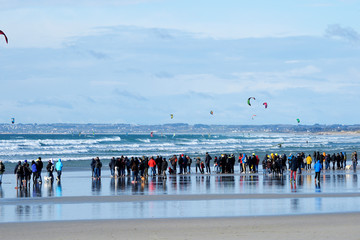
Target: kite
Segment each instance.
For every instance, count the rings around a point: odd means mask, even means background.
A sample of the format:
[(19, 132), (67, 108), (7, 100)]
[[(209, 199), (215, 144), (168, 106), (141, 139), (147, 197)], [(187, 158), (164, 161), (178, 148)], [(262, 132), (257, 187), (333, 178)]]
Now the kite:
[(210, 114), (213, 115), (213, 111), (211, 109)]
[(251, 99), (256, 100), (255, 97), (249, 97), (247, 102), (250, 107), (251, 105), (250, 101)]
[(0, 34), (4, 35), (7, 45), (8, 43), (8, 39), (4, 32), (0, 30)]
[(253, 121), (255, 116), (256, 117), (255, 113), (253, 116), (252, 114), (252, 119)]
[(171, 119), (173, 119), (173, 114), (170, 114)]
[(263, 105), (265, 106), (265, 110), (268, 106), (267, 102), (264, 102)]
[(15, 118), (11, 118), (12, 121), (11, 122), (13, 125), (15, 122)]
[(299, 118), (296, 119), (299, 125), (300, 122), (300, 119)]

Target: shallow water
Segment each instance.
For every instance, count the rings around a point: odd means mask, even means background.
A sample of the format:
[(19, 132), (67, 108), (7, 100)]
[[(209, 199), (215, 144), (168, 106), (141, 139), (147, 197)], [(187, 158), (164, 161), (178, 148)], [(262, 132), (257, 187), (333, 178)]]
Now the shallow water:
[(165, 181), (162, 177), (149, 177), (147, 181), (143, 183), (132, 184), (130, 177), (119, 178), (115, 179), (110, 177), (108, 173), (104, 172), (101, 181), (93, 181), (91, 177), (91, 172), (83, 171), (67, 172), (63, 172), (61, 184), (53, 183), (52, 185), (46, 182), (36, 187), (31, 186), (30, 191), (25, 192), (15, 189), (16, 184), (14, 175), (4, 175), (3, 179), (3, 183), (0, 189), (0, 199), (9, 198), (27, 197), (31, 198), (46, 197), (97, 196), (132, 195), (195, 194), (270, 194), (305, 193), (303, 194), (320, 192), (325, 193), (348, 193), (359, 192), (360, 186), (358, 179), (358, 173), (355, 174), (351, 171), (345, 171), (340, 170), (333, 172), (334, 171), (322, 172), (320, 184), (320, 188), (315, 185), (313, 172), (303, 172), (303, 174), (298, 174), (296, 183), (290, 182), (289, 175), (285, 173), (283, 177), (264, 174), (249, 174), (245, 175), (241, 174), (213, 174), (209, 175), (205, 174), (169, 175)]
[(299, 199), (295, 198), (275, 199), (257, 199), (223, 200), (191, 201), (161, 201), (139, 202), (99, 203), (65, 204), (24, 204), (5, 206), (0, 206), (0, 218), (1, 222), (17, 222), (40, 221), (75, 220), (122, 219), (164, 218), (182, 218), (205, 217), (225, 217), (287, 215), (312, 214), (325, 213), (335, 213), (360, 212), (360, 197), (353, 198), (311, 198)]
[[(92, 181), (90, 172), (84, 171), (64, 172), (61, 184), (50, 184), (45, 182), (41, 185), (31, 187), (29, 191), (18, 190), (14, 188), (16, 184), (14, 175), (4, 175), (2, 185), (0, 189), (0, 222), (72, 220), (148, 218), (218, 217), (305, 214), (354, 212), (360, 212), (360, 195), (350, 195), (354, 193), (359, 193), (358, 173), (339, 171), (322, 172), (320, 184), (315, 184), (313, 172), (305, 172), (298, 177), (297, 183), (291, 182), (287, 173), (283, 177), (259, 174), (209, 175), (196, 174), (169, 176), (165, 180), (160, 177), (149, 177), (147, 182), (133, 184), (129, 177), (113, 179), (104, 171), (101, 181)], [(138, 196), (154, 195), (187, 196), (187, 199), (179, 200), (175, 199), (169, 200), (129, 201), (110, 202), (105, 200), (93, 201), (86, 200), (104, 196), (122, 196)], [(211, 195), (224, 195), (235, 194), (235, 199), (218, 199), (206, 198)], [(53, 203), (51, 199), (72, 199), (76, 197), (85, 197), (72, 201), (57, 201)], [(248, 197), (259, 193), (260, 197), (255, 199)], [(261, 198), (261, 195), (268, 195), (274, 193), (273, 197)], [(198, 197), (192, 199), (190, 195)]]

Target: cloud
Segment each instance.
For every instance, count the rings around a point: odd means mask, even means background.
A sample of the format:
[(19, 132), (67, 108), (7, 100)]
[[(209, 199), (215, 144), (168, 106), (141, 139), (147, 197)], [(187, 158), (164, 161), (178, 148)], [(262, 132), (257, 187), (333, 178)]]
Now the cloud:
[(119, 81), (113, 80), (107, 80), (109, 81), (103, 80), (98, 80), (94, 81), (91, 81), (90, 84), (92, 86), (99, 87), (104, 86), (111, 87), (116, 86), (120, 86), (118, 85), (123, 86), (127, 84), (124, 83)]
[(189, 97), (194, 97), (204, 99), (213, 99), (213, 96), (214, 95), (205, 93), (193, 91), (189, 91), (188, 94), (185, 94)]
[(129, 92), (125, 90), (114, 89), (113, 93), (119, 96), (132, 99), (140, 101), (147, 101), (148, 99), (138, 94), (136, 94)]
[(343, 27), (337, 24), (332, 24), (334, 25), (329, 25), (326, 30), (325, 35), (328, 37), (334, 38), (338, 38), (346, 40), (353, 43), (359, 43), (360, 41), (360, 37), (359, 33), (350, 27)]
[(159, 73), (155, 73), (154, 76), (158, 78), (172, 78), (175, 76), (170, 73), (166, 72), (157, 72)]
[(157, 37), (161, 39), (164, 39), (167, 40), (175, 38), (170, 34), (170, 32), (164, 29), (157, 28), (153, 28), (155, 29), (152, 29), (152, 33)]
[(104, 53), (95, 51), (93, 50), (89, 50), (88, 53), (95, 58), (100, 60), (109, 58), (109, 56)]
[(53, 108), (54, 107), (66, 109), (73, 109), (73, 105), (68, 102), (57, 98), (37, 98), (39, 99), (34, 99), (26, 101), (22, 100), (21, 100), (17, 102), (18, 104), (19, 105), (23, 107), (32, 106), (44, 106)]

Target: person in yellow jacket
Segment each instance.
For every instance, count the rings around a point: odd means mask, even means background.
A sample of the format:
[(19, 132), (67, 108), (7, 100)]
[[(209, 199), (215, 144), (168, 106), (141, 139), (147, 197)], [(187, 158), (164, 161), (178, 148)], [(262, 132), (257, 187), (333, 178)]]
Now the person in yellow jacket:
[(307, 163), (306, 168), (309, 172), (309, 169), (311, 171), (312, 158), (311, 158), (310, 154), (309, 154), (306, 159), (306, 165)]

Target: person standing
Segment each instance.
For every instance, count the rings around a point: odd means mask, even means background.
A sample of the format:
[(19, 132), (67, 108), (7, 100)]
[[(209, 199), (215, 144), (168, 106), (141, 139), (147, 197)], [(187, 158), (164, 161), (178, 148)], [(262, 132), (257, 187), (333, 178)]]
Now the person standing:
[(182, 155), (183, 163), (183, 174), (187, 174), (187, 168), (188, 160), (184, 154)]
[(306, 159), (306, 164), (307, 162), (306, 169), (309, 171), (311, 171), (311, 167), (312, 161), (311, 155), (309, 154)]
[(139, 160), (139, 172), (141, 180), (145, 180), (144, 172), (145, 168), (145, 160), (142, 158), (137, 159)]
[[(127, 176), (129, 176), (130, 178), (131, 174), (131, 166), (132, 168), (131, 164), (132, 162), (126, 155), (125, 160), (125, 164), (126, 166)], [(145, 171), (146, 173), (146, 170)]]
[(112, 178), (113, 177), (118, 174), (115, 174), (115, 171), (116, 161), (115, 157), (112, 157), (112, 158), (109, 163), (110, 174)]
[(231, 154), (228, 158), (228, 167), (229, 165), (228, 170), (229, 173), (234, 173), (235, 158), (234, 154)]
[(334, 152), (331, 157), (332, 167), (333, 165), (332, 170), (335, 170), (336, 156)]
[(340, 152), (340, 167), (341, 169), (345, 169), (344, 162), (344, 156), (343, 152)]
[(14, 170), (14, 174), (16, 174), (16, 189), (17, 189), (22, 186), (23, 174), (24, 176), (23, 171), (23, 169), (21, 163), (21, 161), (18, 161), (17, 165), (16, 165)]
[(239, 166), (240, 173), (244, 172), (243, 171), (242, 161), (242, 157), (243, 157), (241, 153), (240, 153), (238, 158)]
[(55, 169), (57, 173), (57, 181), (60, 182), (61, 180), (61, 176), (62, 172), (63, 164), (61, 160), (62, 159), (59, 159), (55, 166)]
[(242, 172), (245, 173), (246, 173), (247, 158), (246, 154), (243, 154), (242, 157), (241, 161), (242, 167)]
[(25, 160), (22, 166), (23, 172), (23, 178), (22, 183), (23, 181), (23, 186), (26, 188), (30, 188), (30, 183), (31, 175), (32, 171), (31, 171), (29, 163)]
[(46, 169), (48, 173), (48, 182), (49, 180), (52, 184), (53, 183), (54, 177), (53, 178), (54, 164), (53, 165), (52, 160), (49, 160), (47, 165), (46, 168)]
[(290, 177), (290, 181), (296, 181), (296, 174), (298, 167), (298, 162), (296, 157), (293, 157), (295, 158), (291, 160), (290, 171), (291, 169)]
[(40, 156), (36, 161), (37, 169), (37, 175), (39, 182), (40, 185), (42, 183), (42, 179), (41, 174), (43, 166), (43, 163)]
[(191, 160), (190, 156), (186, 156), (187, 160), (187, 165), (188, 171), (187, 171), (189, 175), (191, 173), (191, 169), (192, 159)]
[(210, 162), (212, 158), (208, 153), (209, 152), (206, 152), (205, 159), (205, 161), (206, 173), (209, 174), (211, 173), (210, 164)]
[(183, 174), (183, 170), (184, 162), (183, 155), (179, 155), (178, 161), (178, 165), (180, 170), (179, 174)]
[(92, 179), (94, 176), (95, 170), (95, 166), (96, 162), (95, 158), (92, 158), (91, 164), (90, 164), (92, 171)]
[(33, 159), (31, 163), (31, 167), (33, 178), (33, 184), (36, 184), (38, 179), (38, 171), (37, 167), (38, 167), (34, 160)]
[(139, 167), (139, 163), (137, 159), (136, 157), (136, 159), (132, 158), (131, 163), (131, 168), (133, 175), (133, 179), (132, 183), (137, 183), (138, 181)]
[(325, 159), (325, 170), (331, 169), (330, 168), (330, 164), (331, 158), (330, 154), (327, 154), (326, 158)]
[(320, 174), (322, 167), (322, 165), (319, 159), (314, 166), (315, 174), (315, 183), (317, 179), (318, 182), (320, 182)]
[(297, 161), (297, 165), (299, 172), (299, 174), (302, 174), (302, 168), (303, 160), (300, 154), (297, 154), (296, 159), (295, 157), (295, 161)]
[(149, 158), (145, 156), (143, 156), (144, 162), (144, 168), (145, 166), (144, 171), (144, 177), (147, 178), (149, 173), (148, 174), (149, 167), (148, 162), (149, 164)]
[(154, 157), (151, 157), (148, 163), (148, 165), (150, 168), (150, 172), (153, 177), (156, 176), (156, 169), (155, 171), (156, 161), (152, 158)]
[(0, 161), (0, 186), (2, 184), (2, 180), (3, 174), (5, 171), (5, 166), (1, 160)]
[(218, 157), (216, 161), (217, 169), (217, 173), (221, 173), (222, 171), (221, 161), (221, 157)]
[(164, 159), (163, 157), (161, 165), (163, 178), (165, 179), (167, 177), (166, 173), (167, 167), (168, 169), (168, 164), (165, 157)]
[(120, 176), (121, 176), (121, 169), (120, 171), (121, 167), (121, 158), (116, 158), (114, 170), (114, 177), (116, 178)]
[(159, 176), (162, 175), (162, 166), (161, 168), (162, 164), (162, 158), (161, 156), (157, 156), (155, 160), (156, 165), (157, 169), (157, 173)]
[(357, 157), (357, 153), (355, 150), (352, 154), (351, 159), (352, 159), (353, 171), (355, 172), (356, 171), (357, 161), (358, 160)]
[(339, 153), (337, 153), (336, 156), (336, 162), (337, 166), (336, 164), (336, 169), (339, 170), (341, 168), (340, 163), (341, 162), (341, 158)]
[(99, 158), (97, 156), (95, 166), (94, 172), (95, 170), (94, 176), (94, 180), (97, 179), (99, 180), (101, 176), (101, 170), (102, 164)]
[(200, 168), (201, 161), (200, 157), (197, 157), (196, 160), (196, 174), (198, 172), (198, 168), (200, 173), (203, 172), (201, 170), (201, 166)]
[(174, 156), (168, 160), (170, 161), (172, 167), (173, 173), (176, 174), (177, 172), (176, 173), (177, 160), (177, 156), (176, 155), (172, 155)]

